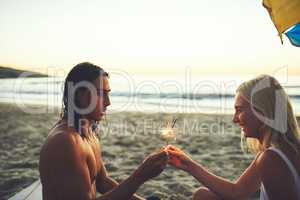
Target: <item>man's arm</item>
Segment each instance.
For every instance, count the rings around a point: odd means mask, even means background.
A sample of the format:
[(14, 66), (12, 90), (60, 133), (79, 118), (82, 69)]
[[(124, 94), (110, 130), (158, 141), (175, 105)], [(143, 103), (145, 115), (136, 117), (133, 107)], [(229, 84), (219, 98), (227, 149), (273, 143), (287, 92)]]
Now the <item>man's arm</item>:
[(108, 176), (108, 174), (103, 162), (102, 159), (100, 160), (101, 164), (100, 170), (97, 175), (96, 184), (97, 191), (102, 194), (103, 194), (111, 190), (120, 184)]
[[(102, 192), (102, 194), (110, 191), (118, 186), (119, 184), (114, 180), (108, 176), (103, 179), (103, 183), (102, 184), (103, 188), (107, 189), (105, 192), (103, 189), (101, 193), (98, 189), (98, 187), (99, 187), (97, 183), (97, 189), (101, 194)], [(134, 194), (132, 198), (130, 199), (133, 200), (145, 200), (145, 199), (135, 194)]]
[(111, 200), (128, 199), (132, 199), (133, 195), (137, 190), (143, 183), (144, 182), (138, 179), (137, 179), (135, 175), (133, 175), (131, 176), (125, 180), (120, 184), (113, 189), (106, 193), (101, 196), (102, 197), (97, 198), (97, 200)]
[(166, 165), (168, 160), (168, 153), (165, 151), (162, 151), (158, 152), (151, 155), (146, 158), (134, 173), (120, 184), (113, 189), (97, 199), (98, 200), (109, 200), (132, 199), (133, 196), (132, 196), (141, 185), (148, 180), (157, 176), (162, 172)]
[[(101, 168), (99, 173), (98, 174), (96, 182), (97, 191), (102, 194), (106, 193), (107, 192), (111, 191), (111, 190), (119, 185), (115, 180), (110, 177), (109, 176), (102, 160), (101, 158)], [(139, 195), (134, 194), (132, 198), (132, 200), (144, 200), (144, 198), (137, 196)]]

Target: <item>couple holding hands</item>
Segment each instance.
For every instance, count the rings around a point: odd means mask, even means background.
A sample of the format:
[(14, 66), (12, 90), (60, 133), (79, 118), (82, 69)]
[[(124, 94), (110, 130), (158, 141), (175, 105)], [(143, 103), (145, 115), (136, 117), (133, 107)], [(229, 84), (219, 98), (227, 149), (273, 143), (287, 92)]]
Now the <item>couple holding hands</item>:
[[(126, 179), (119, 184), (109, 176), (104, 165), (99, 141), (95, 134), (95, 130), (110, 103), (109, 95), (110, 89), (107, 73), (100, 67), (90, 63), (80, 63), (71, 70), (66, 78), (63, 96), (63, 107), (61, 118), (51, 130), (41, 150), (39, 168), (44, 200), (141, 200), (145, 199), (135, 194), (135, 193), (142, 184), (160, 174), (168, 164), (185, 171), (191, 175), (204, 186), (197, 189), (193, 196), (194, 200), (224, 199), (229, 200), (246, 199), (260, 189), (260, 199), (281, 200), (286, 199), (293, 200), (300, 199), (300, 137), (298, 125), (288, 96), (277, 80), (271, 76), (263, 75), (243, 83), (236, 89), (235, 106), (235, 112), (233, 118), (233, 122), (241, 127), (241, 139), (255, 155), (254, 160), (239, 178), (233, 182), (214, 175), (207, 169), (195, 161), (177, 147), (169, 145), (158, 152), (148, 156), (136, 170)], [(147, 199), (158, 199), (153, 196)], [(97, 192), (103, 194), (97, 197)]]

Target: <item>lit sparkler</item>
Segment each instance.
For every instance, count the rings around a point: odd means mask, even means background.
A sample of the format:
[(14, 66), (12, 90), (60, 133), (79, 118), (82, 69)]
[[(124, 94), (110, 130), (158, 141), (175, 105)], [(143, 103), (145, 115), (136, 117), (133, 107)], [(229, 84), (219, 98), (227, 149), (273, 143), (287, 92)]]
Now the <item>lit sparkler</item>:
[(174, 128), (175, 124), (177, 120), (176, 118), (175, 121), (174, 119), (171, 126), (167, 126), (167, 127), (161, 130), (161, 137), (165, 142), (166, 140), (167, 145), (170, 144), (168, 143), (174, 140), (176, 140), (176, 130)]

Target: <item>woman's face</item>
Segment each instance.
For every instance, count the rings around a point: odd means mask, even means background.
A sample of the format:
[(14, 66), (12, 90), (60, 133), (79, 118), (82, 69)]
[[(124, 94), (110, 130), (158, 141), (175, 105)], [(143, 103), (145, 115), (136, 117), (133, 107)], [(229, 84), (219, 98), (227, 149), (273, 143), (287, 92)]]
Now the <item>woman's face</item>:
[(242, 96), (238, 93), (236, 96), (235, 101), (235, 113), (233, 118), (233, 122), (241, 127), (245, 137), (255, 138), (259, 139), (262, 137), (259, 130), (263, 125), (263, 124), (257, 117), (254, 111), (254, 107), (251, 108), (251, 104)]

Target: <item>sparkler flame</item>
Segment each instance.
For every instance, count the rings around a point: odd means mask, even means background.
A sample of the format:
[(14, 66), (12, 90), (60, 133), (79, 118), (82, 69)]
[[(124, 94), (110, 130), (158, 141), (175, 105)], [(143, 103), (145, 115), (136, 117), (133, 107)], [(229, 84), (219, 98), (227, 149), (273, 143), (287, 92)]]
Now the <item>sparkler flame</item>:
[(167, 142), (169, 142), (176, 139), (176, 134), (174, 129), (172, 128), (165, 128), (167, 129), (162, 129), (161, 132), (161, 138)]
[(161, 132), (161, 138), (165, 141), (167, 142), (167, 146), (169, 142), (175, 140), (176, 140), (176, 129), (174, 129), (175, 124), (177, 120), (176, 118), (174, 121), (173, 119), (172, 125), (167, 126), (167, 128), (162, 129)]

